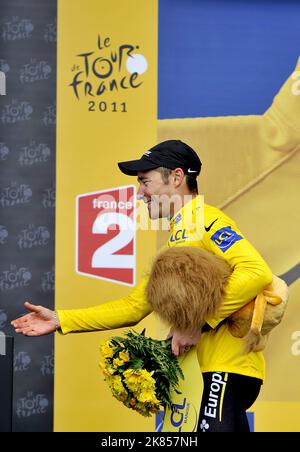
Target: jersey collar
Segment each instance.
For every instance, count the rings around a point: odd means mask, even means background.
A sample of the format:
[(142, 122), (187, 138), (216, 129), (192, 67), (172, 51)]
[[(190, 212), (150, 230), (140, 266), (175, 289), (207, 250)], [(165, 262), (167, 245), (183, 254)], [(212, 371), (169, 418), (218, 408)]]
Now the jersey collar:
[[(198, 195), (193, 198), (185, 204), (183, 206), (169, 221), (170, 229), (171, 232), (177, 229), (187, 228), (193, 229), (193, 226), (198, 225), (203, 223), (203, 213), (204, 201), (202, 195)], [(198, 221), (201, 219), (202, 217), (202, 221)]]

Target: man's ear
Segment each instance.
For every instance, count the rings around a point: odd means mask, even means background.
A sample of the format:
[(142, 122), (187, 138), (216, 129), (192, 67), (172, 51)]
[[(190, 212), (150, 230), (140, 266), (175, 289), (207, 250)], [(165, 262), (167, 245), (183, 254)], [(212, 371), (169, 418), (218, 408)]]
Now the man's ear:
[(185, 176), (184, 171), (183, 172), (182, 168), (176, 168), (173, 173), (174, 183), (174, 184), (176, 188), (180, 186), (181, 185), (183, 180)]

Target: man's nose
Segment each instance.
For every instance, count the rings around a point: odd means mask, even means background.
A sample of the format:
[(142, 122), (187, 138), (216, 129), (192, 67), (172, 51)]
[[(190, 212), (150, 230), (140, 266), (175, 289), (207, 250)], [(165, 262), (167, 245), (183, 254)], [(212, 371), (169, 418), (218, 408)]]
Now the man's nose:
[(144, 196), (144, 191), (142, 187), (140, 185), (137, 193), (137, 198), (138, 200), (142, 200)]

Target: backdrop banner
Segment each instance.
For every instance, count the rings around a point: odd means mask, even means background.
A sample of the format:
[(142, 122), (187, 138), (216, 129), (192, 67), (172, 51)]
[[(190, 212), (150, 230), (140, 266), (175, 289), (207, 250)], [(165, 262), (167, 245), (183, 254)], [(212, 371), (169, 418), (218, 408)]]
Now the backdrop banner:
[[(0, 9), (0, 71), (5, 74), (6, 84), (6, 94), (0, 96), (0, 329), (7, 334), (13, 334), (13, 329), (10, 324), (11, 320), (25, 313), (24, 301), (29, 300), (35, 304), (41, 304), (53, 310), (54, 304), (54, 239), (55, 173), (56, 97), (56, 0), (1, 0)], [(47, 336), (37, 339), (16, 335), (14, 361), (14, 396), (13, 431), (53, 431), (53, 381), (54, 377), (53, 352), (53, 336)]]
[[(136, 158), (156, 143), (157, 120), (157, 0), (142, 2), (138, 0), (110, 1), (89, 0), (84, 3), (80, 0), (70, 1), (60, 0), (58, 4), (57, 157), (56, 264), (56, 308), (71, 308), (91, 306), (126, 295), (141, 277), (156, 248), (156, 231), (134, 230), (135, 188), (135, 180), (124, 175), (118, 170), (117, 162)], [(125, 408), (111, 396), (98, 367), (100, 342), (116, 333), (108, 332), (98, 334), (72, 335), (56, 338), (55, 405), (55, 431), (154, 431), (154, 419), (145, 419), (138, 414)], [(147, 334), (150, 324), (149, 318), (146, 322)]]

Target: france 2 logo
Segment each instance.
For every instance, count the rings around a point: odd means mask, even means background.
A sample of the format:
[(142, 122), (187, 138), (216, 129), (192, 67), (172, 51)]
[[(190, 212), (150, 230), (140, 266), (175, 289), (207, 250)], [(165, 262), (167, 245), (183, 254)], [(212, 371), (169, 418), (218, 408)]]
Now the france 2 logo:
[(79, 274), (127, 285), (135, 286), (136, 255), (135, 248), (136, 235), (135, 218), (135, 186), (125, 186), (92, 193), (84, 194), (77, 196), (76, 231), (76, 270)]

